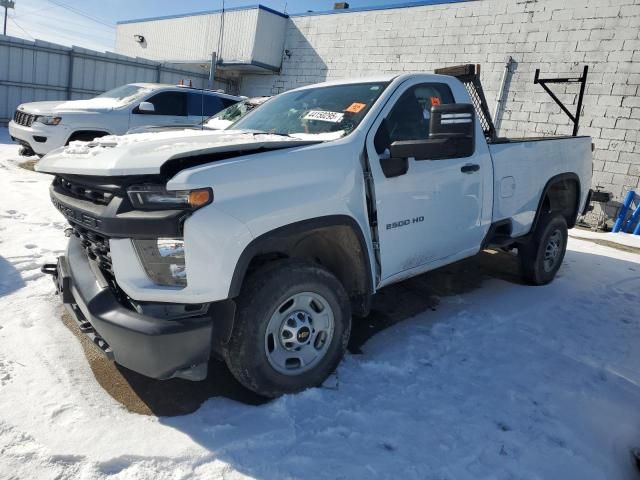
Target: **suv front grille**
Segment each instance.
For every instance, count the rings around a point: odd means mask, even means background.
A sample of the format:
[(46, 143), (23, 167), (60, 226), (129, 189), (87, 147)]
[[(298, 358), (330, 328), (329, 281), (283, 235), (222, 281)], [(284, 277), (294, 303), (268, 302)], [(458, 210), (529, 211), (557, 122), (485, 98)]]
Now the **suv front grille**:
[(61, 177), (57, 177), (56, 182), (66, 194), (72, 197), (89, 201), (95, 204), (108, 205), (115, 193), (95, 188), (89, 185), (85, 185), (70, 181)]
[(14, 121), (18, 124), (24, 126), (30, 127), (35, 120), (37, 116), (16, 110), (15, 114), (14, 115)]

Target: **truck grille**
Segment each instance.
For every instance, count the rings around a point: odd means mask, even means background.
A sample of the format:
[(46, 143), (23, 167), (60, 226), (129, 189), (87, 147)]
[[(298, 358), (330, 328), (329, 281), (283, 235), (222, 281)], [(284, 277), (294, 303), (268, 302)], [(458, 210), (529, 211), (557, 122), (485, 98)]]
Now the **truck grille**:
[(73, 182), (61, 177), (57, 177), (56, 182), (66, 194), (72, 197), (90, 201), (91, 202), (97, 204), (106, 205), (110, 202), (114, 195), (113, 192), (97, 189), (95, 187), (74, 182)]
[(73, 225), (73, 234), (80, 239), (83, 247), (89, 258), (97, 263), (100, 269), (112, 276), (113, 276), (112, 262), (110, 254), (109, 241), (108, 237), (101, 235), (77, 225)]
[(16, 110), (15, 114), (14, 115), (14, 122), (20, 125), (30, 127), (35, 120), (37, 116)]

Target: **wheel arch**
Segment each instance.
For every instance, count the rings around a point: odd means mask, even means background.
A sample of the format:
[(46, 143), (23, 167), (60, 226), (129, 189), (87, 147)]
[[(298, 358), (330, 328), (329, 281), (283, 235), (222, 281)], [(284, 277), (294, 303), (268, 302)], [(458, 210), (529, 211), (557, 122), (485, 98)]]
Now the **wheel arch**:
[(543, 214), (549, 212), (557, 211), (563, 214), (569, 228), (574, 228), (579, 211), (581, 194), (581, 186), (579, 176), (572, 172), (566, 172), (551, 177), (546, 183), (539, 200), (531, 231), (534, 232)]
[(81, 130), (76, 130), (71, 133), (67, 139), (65, 145), (68, 145), (72, 141), (73, 141), (78, 137), (82, 135), (87, 135), (91, 134), (96, 136), (94, 138), (100, 137), (112, 134), (108, 131), (103, 129), (79, 129)]
[(247, 274), (265, 264), (283, 258), (296, 258), (309, 260), (318, 263), (335, 275), (342, 283), (351, 300), (353, 313), (363, 316), (368, 313), (371, 296), (373, 292), (373, 282), (369, 252), (363, 232), (356, 220), (348, 215), (331, 215), (304, 220), (283, 226), (265, 233), (251, 241), (241, 254), (234, 270), (229, 291), (229, 298), (238, 297)]

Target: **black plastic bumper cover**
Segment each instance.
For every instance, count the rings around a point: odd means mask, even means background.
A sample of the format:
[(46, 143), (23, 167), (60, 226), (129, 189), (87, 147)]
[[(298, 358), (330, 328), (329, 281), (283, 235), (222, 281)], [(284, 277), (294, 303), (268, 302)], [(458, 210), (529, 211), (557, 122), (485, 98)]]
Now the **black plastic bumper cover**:
[[(77, 238), (71, 237), (69, 243), (66, 257), (60, 257), (54, 278), (58, 292), (71, 313), (81, 326), (89, 321), (91, 328), (82, 330), (106, 353), (122, 366), (149, 377), (158, 379), (181, 378), (192, 380), (203, 380), (206, 376), (212, 336), (212, 320), (211, 316), (192, 317), (185, 319), (163, 320), (143, 315), (124, 307), (119, 301), (98, 270), (90, 261)], [(43, 272), (50, 267), (45, 266)]]

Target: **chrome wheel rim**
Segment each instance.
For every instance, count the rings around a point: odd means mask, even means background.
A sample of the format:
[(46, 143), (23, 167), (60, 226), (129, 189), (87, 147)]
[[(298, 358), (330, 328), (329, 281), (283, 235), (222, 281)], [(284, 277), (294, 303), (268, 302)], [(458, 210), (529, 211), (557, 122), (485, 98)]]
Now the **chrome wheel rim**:
[(552, 271), (557, 264), (560, 258), (563, 244), (563, 239), (562, 234), (560, 230), (555, 230), (549, 238), (545, 247), (544, 258), (543, 263), (545, 271), (548, 272)]
[(302, 292), (291, 296), (278, 307), (270, 318), (265, 334), (265, 350), (269, 363), (277, 372), (290, 376), (299, 375), (315, 367), (325, 356), (333, 338), (335, 321), (333, 312), (327, 300), (321, 295), (311, 292)]

